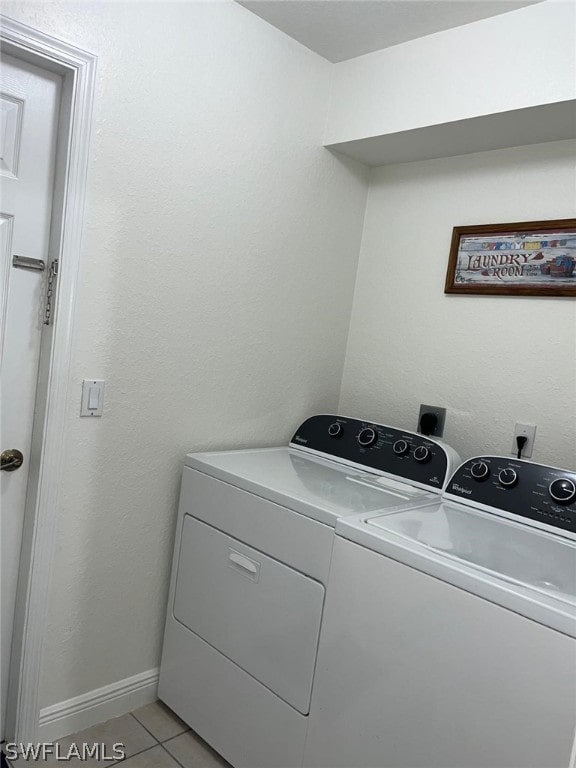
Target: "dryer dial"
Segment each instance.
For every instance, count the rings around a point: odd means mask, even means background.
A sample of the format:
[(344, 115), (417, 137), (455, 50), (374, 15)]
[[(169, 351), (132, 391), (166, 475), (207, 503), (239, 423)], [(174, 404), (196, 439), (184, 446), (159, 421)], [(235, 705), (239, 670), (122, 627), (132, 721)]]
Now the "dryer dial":
[(378, 433), (372, 428), (364, 428), (359, 432), (357, 439), (359, 444), (364, 447), (367, 447), (375, 443), (378, 437)]
[(341, 437), (343, 433), (343, 428), (341, 424), (337, 422), (333, 422), (328, 428), (328, 434), (334, 438)]
[(419, 446), (414, 450), (413, 455), (414, 459), (418, 462), (422, 463), (426, 463), (431, 460), (431, 455), (430, 451), (427, 447), (423, 446)]
[(402, 439), (395, 442), (392, 447), (395, 454), (399, 456), (403, 456), (407, 454), (409, 450), (409, 443), (405, 440)]

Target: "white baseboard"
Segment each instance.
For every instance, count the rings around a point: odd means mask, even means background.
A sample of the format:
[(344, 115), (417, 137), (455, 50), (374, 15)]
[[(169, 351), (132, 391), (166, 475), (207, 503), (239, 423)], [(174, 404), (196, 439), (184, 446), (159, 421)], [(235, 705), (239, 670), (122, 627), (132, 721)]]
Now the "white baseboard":
[(79, 696), (42, 709), (40, 713), (39, 730), (39, 742), (50, 742), (122, 715), (156, 700), (158, 684), (159, 670), (156, 668), (119, 681)]

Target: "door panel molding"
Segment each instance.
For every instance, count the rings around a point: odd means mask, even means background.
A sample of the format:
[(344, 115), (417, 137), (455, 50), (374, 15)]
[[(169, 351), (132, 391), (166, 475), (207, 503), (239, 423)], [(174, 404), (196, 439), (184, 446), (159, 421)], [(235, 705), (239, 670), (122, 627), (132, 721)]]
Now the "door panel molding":
[(12, 215), (0, 213), (0, 373), (2, 368), (4, 337), (6, 322), (7, 303), (11, 265), (11, 261), (13, 234), (13, 228), (14, 220)]
[(39, 383), (39, 392), (45, 403), (43, 423), (37, 438), (37, 458), (34, 477), (32, 464), (28, 493), (15, 619), (6, 723), (6, 739), (21, 742), (36, 741), (39, 727), (39, 692), (42, 658), (59, 503), (59, 495), (64, 476), (64, 466), (61, 452), (65, 431), (76, 295), (81, 252), (82, 228), (85, 200), (97, 56), (7, 17), (0, 15), (0, 36), (3, 52), (64, 76), (56, 166), (56, 187), (53, 202), (54, 212), (51, 233), (51, 256), (60, 260), (60, 269), (56, 305), (56, 322), (49, 328), (45, 340), (45, 384)]

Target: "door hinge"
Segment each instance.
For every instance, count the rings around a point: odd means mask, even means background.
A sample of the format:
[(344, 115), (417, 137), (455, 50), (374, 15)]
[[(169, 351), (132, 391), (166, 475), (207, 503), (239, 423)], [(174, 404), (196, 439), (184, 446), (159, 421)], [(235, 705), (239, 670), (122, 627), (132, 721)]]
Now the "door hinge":
[(44, 315), (44, 325), (50, 325), (53, 319), (53, 312), (54, 310), (53, 303), (56, 287), (56, 283), (58, 272), (58, 268), (59, 264), (58, 259), (54, 259), (50, 264), (48, 275), (46, 297)]

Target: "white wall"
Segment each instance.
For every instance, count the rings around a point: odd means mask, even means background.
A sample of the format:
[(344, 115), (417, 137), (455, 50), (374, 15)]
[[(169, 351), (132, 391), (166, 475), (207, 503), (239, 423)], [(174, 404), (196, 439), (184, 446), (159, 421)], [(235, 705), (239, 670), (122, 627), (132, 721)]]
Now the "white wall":
[[(298, 422), (310, 413), (336, 409), (366, 195), (365, 170), (321, 148), (331, 65), (232, 2), (59, 2), (2, 4), (4, 13), (99, 54), (94, 136), (66, 443), (62, 446), (67, 466), (46, 643), (41, 703), (47, 706), (155, 667), (158, 663), (181, 462), (187, 450), (285, 443)], [(80, 385), (84, 377), (106, 378), (106, 401), (102, 420), (79, 419)]]
[(415, 429), (420, 402), (448, 407), (445, 437), (465, 458), (480, 452), (510, 453), (515, 421), (537, 423), (534, 459), (576, 469), (576, 303), (570, 298), (499, 297), (448, 295), (443, 293), (452, 226), (574, 217), (576, 143), (559, 142), (376, 169), (372, 173), (340, 402), (340, 411)]
[(571, 0), (548, 1), (418, 39), (333, 65), (332, 94), (325, 135), (326, 145), (368, 137), (410, 130), (417, 128), (576, 98), (576, 7)]

